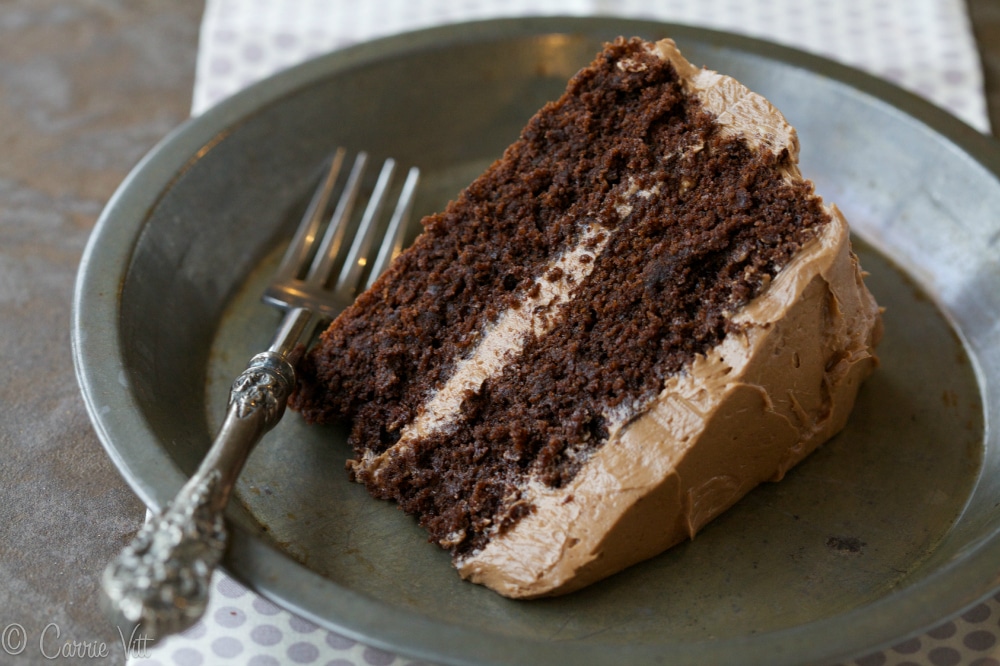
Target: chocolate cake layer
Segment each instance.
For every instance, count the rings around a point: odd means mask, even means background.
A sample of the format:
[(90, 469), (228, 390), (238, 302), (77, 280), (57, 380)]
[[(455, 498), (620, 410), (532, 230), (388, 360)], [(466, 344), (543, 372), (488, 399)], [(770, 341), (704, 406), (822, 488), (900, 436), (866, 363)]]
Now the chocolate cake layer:
[(691, 89), (692, 72), (638, 40), (618, 40), (571, 80), (565, 94), (533, 117), (516, 143), (441, 213), (424, 219), (424, 232), (373, 287), (335, 321), (303, 363), (293, 406), (312, 422), (352, 420), (350, 442), (358, 455), (350, 470), (377, 497), (393, 500), (417, 517), (433, 539), (460, 558), (475, 554), (535, 509), (528, 483), (555, 489), (567, 487), (608, 438), (648, 410), (664, 390), (665, 383), (744, 328), (735, 315), (767, 290), (780, 271), (832, 221), (810, 184), (796, 175), (794, 132), (783, 140), (764, 122), (761, 137), (735, 131)]
[(789, 156), (752, 152), (741, 138), (718, 137), (713, 117), (683, 91), (675, 68), (634, 41), (617, 43), (572, 80), (564, 96), (538, 113), (505, 155), (441, 214), (427, 219), (423, 236), (383, 280), (325, 334), (319, 352), (309, 357), (302, 386), (323, 386), (319, 402), (301, 390), (295, 404), (308, 419), (354, 418), (351, 442), (358, 453), (385, 451), (455, 365), (505, 309), (518, 307), (540, 278), (552, 283), (564, 279), (559, 270), (545, 271), (551, 256), (579, 236), (581, 223), (596, 223), (611, 236), (603, 253), (581, 257), (596, 264), (584, 282), (566, 285), (573, 297), (552, 315), (560, 322), (551, 332), (527, 339), (522, 354), (461, 402), (461, 428), (446, 427), (419, 441), (374, 475), (363, 471), (358, 475), (378, 497), (397, 500), (404, 510), (418, 515), (433, 537), (462, 552), (480, 545), (494, 526), (505, 527), (530, 508), (519, 503), (518, 483), (527, 472), (556, 487), (571, 478), (587, 455), (606, 440), (608, 413), (647, 402), (660, 391), (664, 378), (718, 343), (730, 328), (729, 315), (756, 295), (827, 218), (805, 182), (786, 183), (774, 163)]

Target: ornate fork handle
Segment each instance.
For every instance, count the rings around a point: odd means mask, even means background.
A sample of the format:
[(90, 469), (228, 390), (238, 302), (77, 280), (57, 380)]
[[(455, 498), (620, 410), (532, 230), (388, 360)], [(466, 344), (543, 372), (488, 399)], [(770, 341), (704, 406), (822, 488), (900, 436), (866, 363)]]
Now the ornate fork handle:
[[(287, 311), (268, 350), (252, 358), (246, 370), (233, 383), (226, 418), (200, 468), (162, 512), (144, 525), (132, 542), (106, 568), (101, 579), (110, 616), (132, 636), (139, 629), (144, 645), (193, 625), (206, 610), (212, 573), (225, 553), (227, 537), (223, 514), (237, 479), (254, 445), (280, 420), (295, 382), (294, 368), (305, 347), (298, 342), (308, 341), (317, 325), (348, 307), (356, 293), (372, 284), (402, 247), (407, 220), (419, 177), (419, 169), (411, 167), (399, 191), (391, 185), (396, 161), (386, 158), (349, 244), (343, 242), (360, 192), (367, 155), (359, 152), (341, 190), (337, 185), (347, 150), (336, 150), (264, 298)], [(398, 199), (384, 230), (379, 220), (384, 203), (394, 196)], [(336, 190), (341, 192), (324, 232), (322, 223)], [(383, 238), (373, 262), (369, 255), (378, 234)]]
[(140, 627), (141, 635), (153, 641), (166, 635), (182, 631), (195, 623), (202, 615), (207, 604), (212, 573), (224, 553), (227, 537), (223, 514), (237, 478), (254, 446), (282, 417), (287, 399), (295, 383), (293, 341), (287, 341), (253, 357), (245, 371), (233, 382), (226, 418), (201, 466), (167, 507), (142, 527), (133, 540), (105, 569), (102, 582), (111, 613), (119, 619), (119, 626)]

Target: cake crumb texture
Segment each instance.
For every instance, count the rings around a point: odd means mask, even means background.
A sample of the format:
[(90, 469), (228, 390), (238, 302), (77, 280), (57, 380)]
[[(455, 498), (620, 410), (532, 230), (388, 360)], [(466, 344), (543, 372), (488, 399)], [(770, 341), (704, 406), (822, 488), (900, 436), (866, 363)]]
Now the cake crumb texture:
[[(351, 421), (350, 443), (358, 456), (350, 471), (376, 497), (392, 500), (418, 518), (433, 539), (459, 559), (476, 553), (536, 509), (525, 490), (529, 482), (554, 490), (567, 487), (610, 435), (644, 413), (663, 391), (665, 383), (744, 328), (735, 314), (766, 291), (779, 273), (832, 219), (808, 181), (793, 177), (796, 158), (785, 146), (766, 151), (725, 130), (690, 90), (675, 64), (638, 39), (618, 39), (571, 80), (564, 95), (538, 112), (503, 156), (441, 212), (423, 219), (424, 233), (359, 300), (333, 323), (300, 367), (301, 381), (291, 404), (310, 422)], [(429, 401), (509, 313), (526, 310), (535, 323), (516, 340), (503, 364), (462, 395), (448, 420), (416, 434), (407, 430)], [(538, 299), (546, 290), (561, 290), (548, 307)], [(559, 256), (572, 256), (581, 267), (553, 264)]]

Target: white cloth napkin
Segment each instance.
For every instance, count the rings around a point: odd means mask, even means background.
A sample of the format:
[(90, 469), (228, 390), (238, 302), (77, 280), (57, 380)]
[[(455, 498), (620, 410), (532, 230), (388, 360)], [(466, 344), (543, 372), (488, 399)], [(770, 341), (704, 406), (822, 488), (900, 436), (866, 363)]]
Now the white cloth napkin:
[[(207, 0), (201, 31), (192, 113), (196, 115), (250, 83), (314, 55), (377, 37), (440, 24), (504, 16), (531, 15), (615, 15), (685, 23), (748, 34), (817, 53), (880, 76), (929, 99), (981, 131), (989, 132), (981, 67), (963, 0), (699, 0), (291, 0)], [(131, 655), (129, 665), (195, 666), (206, 664), (366, 666), (412, 665), (417, 663), (337, 635), (276, 607), (221, 572), (213, 580), (214, 594), (204, 619), (184, 634), (170, 638), (143, 655)], [(999, 664), (1000, 594), (931, 631), (857, 661), (860, 666), (919, 663), (943, 666), (985, 659), (982, 663)]]
[(505, 16), (542, 15), (612, 15), (669, 21), (747, 34), (813, 52), (878, 75), (936, 103), (979, 130), (989, 132), (989, 127), (979, 58), (963, 0), (691, 0), (396, 0), (208, 0), (202, 26), (193, 102), (194, 115), (250, 83), (314, 55), (378, 37), (434, 25)]

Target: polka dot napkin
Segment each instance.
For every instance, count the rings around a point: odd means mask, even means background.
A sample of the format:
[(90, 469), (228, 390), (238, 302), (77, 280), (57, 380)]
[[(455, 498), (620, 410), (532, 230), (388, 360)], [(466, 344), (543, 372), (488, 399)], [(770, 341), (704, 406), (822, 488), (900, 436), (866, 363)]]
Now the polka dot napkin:
[(315, 664), (319, 666), (390, 666), (416, 666), (418, 662), (403, 659), (385, 651), (359, 644), (352, 640), (321, 629), (309, 622), (282, 610), (270, 602), (249, 591), (243, 586), (224, 574), (217, 574), (213, 582), (213, 597), (204, 619), (182, 635), (171, 638), (147, 652), (147, 656), (128, 660), (130, 665), (140, 666), (213, 666), (217, 664), (244, 664), (248, 666), (277, 666), (287, 664)]
[[(192, 111), (195, 115), (251, 83), (309, 57), (358, 42), (395, 33), (447, 23), (504, 16), (556, 14), (575, 15), (611, 14), (692, 24), (743, 33), (811, 51), (873, 73), (929, 99), (981, 131), (989, 132), (979, 59), (962, 0), (708, 0), (366, 0), (207, 0), (201, 34)], [(188, 631), (128, 660), (130, 666), (244, 664), (251, 666), (310, 663), (322, 666), (413, 666), (417, 662), (360, 644), (297, 617), (251, 592), (222, 572), (213, 579), (214, 594), (204, 619)], [(1000, 593), (921, 636), (900, 641), (895, 647), (855, 660), (857, 666), (954, 665), (1000, 666)]]
[(989, 131), (981, 68), (963, 0), (633, 0), (370, 0), (365, 2), (334, 0), (208, 0), (202, 28), (193, 106), (195, 114), (254, 81), (311, 56), (362, 41), (435, 25), (504, 16), (543, 15), (613, 15), (678, 22), (746, 34), (810, 51), (878, 75), (936, 103), (979, 130)]
[[(424, 666), (425, 662), (410, 660), (330, 632), (275, 606), (223, 573), (216, 573), (213, 582), (213, 594), (204, 619), (184, 633), (167, 639), (142, 655), (129, 659), (129, 666), (213, 666), (219, 664), (244, 664), (248, 666), (278, 666), (288, 664), (313, 664), (317, 666)], [(902, 641), (893, 647), (855, 660), (855, 666), (1000, 666), (1000, 592), (955, 618), (944, 622), (923, 635)]]

